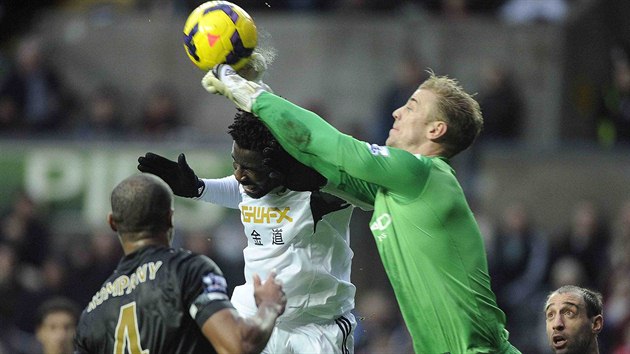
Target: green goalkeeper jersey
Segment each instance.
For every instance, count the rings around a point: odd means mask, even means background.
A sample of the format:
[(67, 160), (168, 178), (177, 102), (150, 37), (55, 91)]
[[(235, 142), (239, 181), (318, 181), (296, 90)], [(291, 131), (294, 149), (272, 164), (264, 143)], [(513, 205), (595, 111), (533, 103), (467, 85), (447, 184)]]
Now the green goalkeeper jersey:
[(253, 112), (267, 125), (283, 147), (300, 161), (316, 169), (328, 179), (328, 190), (363, 208), (374, 208), (370, 224), (384, 267), (390, 280), (407, 327), (412, 337), (416, 353), (518, 353), (508, 342), (508, 333), (505, 328), (505, 315), (497, 306), (495, 296), (491, 289), (483, 240), (476, 222), (448, 160), (444, 158), (419, 156), (400, 149), (368, 144), (341, 133), (316, 115), (270, 93), (262, 93), (254, 103)]

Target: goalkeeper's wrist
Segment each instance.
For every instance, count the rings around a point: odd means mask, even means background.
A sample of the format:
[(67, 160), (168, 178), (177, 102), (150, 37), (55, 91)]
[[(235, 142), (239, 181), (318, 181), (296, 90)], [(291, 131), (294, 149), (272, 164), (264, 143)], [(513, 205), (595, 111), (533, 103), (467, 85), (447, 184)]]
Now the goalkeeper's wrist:
[(265, 85), (263, 86), (259, 86), (253, 94), (252, 93), (251, 100), (251, 106), (252, 110), (258, 97), (262, 94), (270, 91), (267, 91), (266, 87), (269, 87)]
[(202, 179), (198, 178), (197, 177), (196, 192), (196, 196), (194, 196), (192, 197), (196, 199), (199, 198), (204, 194), (206, 186)]
[(263, 87), (259, 87), (254, 93), (251, 97), (251, 113), (254, 113), (255, 115), (255, 109), (256, 103), (258, 98), (265, 93), (270, 93), (272, 92), (268, 91)]

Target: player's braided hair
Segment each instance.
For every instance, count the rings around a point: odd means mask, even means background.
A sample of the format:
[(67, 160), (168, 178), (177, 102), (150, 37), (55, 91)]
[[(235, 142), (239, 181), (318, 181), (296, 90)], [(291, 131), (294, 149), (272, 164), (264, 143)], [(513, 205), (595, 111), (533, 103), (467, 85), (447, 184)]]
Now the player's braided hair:
[(309, 167), (299, 162), (286, 151), (282, 147), (274, 137), (268, 128), (255, 115), (238, 109), (232, 124), (228, 126), (228, 132), (232, 137), (235, 143), (241, 148), (262, 153), (264, 158), (263, 164), (271, 169), (270, 178), (279, 178), (284, 186), (295, 191), (313, 191), (325, 184), (326, 180), (321, 174)]
[(270, 147), (274, 148), (276, 150), (286, 153), (279, 145), (276, 140), (266, 126), (256, 117), (252, 114), (239, 109), (235, 116), (233, 123), (228, 126), (228, 132), (239, 147), (244, 149), (262, 152), (265, 148)]

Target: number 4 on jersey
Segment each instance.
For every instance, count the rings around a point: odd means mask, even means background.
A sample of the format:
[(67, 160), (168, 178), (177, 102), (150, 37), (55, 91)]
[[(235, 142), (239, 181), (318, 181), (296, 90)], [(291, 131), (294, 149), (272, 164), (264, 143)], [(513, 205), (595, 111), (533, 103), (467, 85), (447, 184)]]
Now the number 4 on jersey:
[(115, 332), (115, 343), (114, 354), (125, 354), (127, 349), (129, 354), (149, 354), (149, 350), (142, 349), (140, 341), (140, 334), (138, 326), (138, 321), (136, 311), (136, 305), (135, 301), (121, 307), (119, 316)]

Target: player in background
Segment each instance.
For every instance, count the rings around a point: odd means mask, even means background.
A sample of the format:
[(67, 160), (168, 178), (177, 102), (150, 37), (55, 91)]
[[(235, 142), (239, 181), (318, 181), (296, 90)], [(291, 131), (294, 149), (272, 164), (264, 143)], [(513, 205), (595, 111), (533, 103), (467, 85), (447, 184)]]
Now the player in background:
[(498, 307), (491, 288), (484, 246), (478, 226), (449, 160), (473, 143), (484, 123), (478, 104), (455, 80), (430, 74), (404, 105), (393, 112), (393, 125), (384, 147), (364, 142), (340, 132), (317, 115), (271, 93), (258, 83), (241, 78), (229, 65), (219, 65), (204, 77), (202, 84), (208, 92), (226, 96), (242, 109), (253, 113), (263, 121), (286, 151), (298, 160), (320, 172), (329, 182), (324, 188), (356, 205), (374, 209), (370, 225), (385, 269), (390, 280), (404, 319), (414, 343), (416, 353), (519, 353), (508, 341), (504, 312)]
[[(254, 271), (263, 275), (275, 269), (288, 298), (285, 314), (280, 316), (264, 353), (354, 353), (353, 334), (356, 323), (353, 315), (355, 287), (350, 281), (352, 252), (349, 246), (349, 223), (353, 207), (341, 199), (319, 191), (319, 186), (325, 183), (325, 178), (290, 157), (277, 143), (267, 128), (251, 113), (238, 111), (228, 131), (233, 139), (232, 155), (234, 171), (233, 175), (218, 179), (199, 179), (188, 165), (182, 153), (176, 163), (151, 152), (139, 158), (138, 170), (155, 174), (165, 180), (177, 195), (195, 198), (229, 208), (240, 209), (241, 218), (248, 244), (244, 250), (245, 279), (249, 279)], [(231, 300), (238, 311), (248, 317), (255, 309), (254, 299), (251, 294), (253, 283), (248, 282), (236, 287)]]
[(75, 338), (75, 353), (222, 353), (258, 353), (264, 348), (278, 317), (283, 312), (286, 300), (280, 285), (271, 271), (263, 284), (257, 274), (252, 275), (257, 309), (251, 317), (240, 316), (229, 301), (227, 294), (227, 285), (221, 271), (214, 262), (204, 255), (196, 255), (186, 250), (170, 248), (173, 232), (172, 192), (164, 182), (153, 175), (145, 174), (130, 176), (118, 184), (111, 193), (111, 211), (107, 218), (111, 228), (118, 233), (125, 256), (82, 313)]
[(71, 353), (73, 349), (73, 338), (75, 334), (78, 320), (80, 314), (80, 310), (74, 302), (64, 297), (56, 297), (45, 301), (40, 305), (37, 312), (36, 327), (35, 333), (37, 341), (41, 344), (42, 354), (64, 354)]
[(554, 353), (579, 354), (599, 354), (598, 335), (603, 330), (603, 314), (602, 295), (592, 290), (571, 285), (566, 285), (550, 293), (545, 304), (546, 331), (549, 344)]

